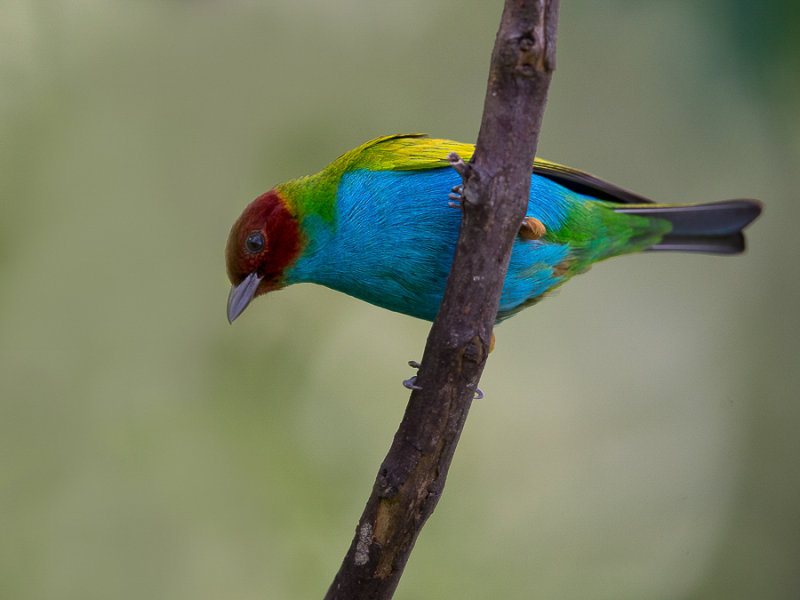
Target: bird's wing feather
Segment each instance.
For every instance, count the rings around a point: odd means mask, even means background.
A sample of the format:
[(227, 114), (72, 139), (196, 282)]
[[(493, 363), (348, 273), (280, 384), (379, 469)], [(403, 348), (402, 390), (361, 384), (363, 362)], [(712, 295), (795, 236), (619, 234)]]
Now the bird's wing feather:
[(466, 161), (473, 155), (474, 146), (448, 140), (432, 139), (423, 134), (400, 134), (374, 139), (358, 147), (339, 158), (334, 164), (341, 162), (345, 171), (365, 168), (374, 171), (405, 171), (424, 170), (449, 166), (448, 155), (452, 152), (456, 152)]
[(533, 173), (547, 178), (577, 193), (601, 200), (624, 204), (648, 204), (653, 202), (646, 198), (584, 172), (555, 163), (536, 158), (534, 164)]
[[(403, 171), (449, 167), (448, 155), (455, 151), (465, 162), (471, 159), (475, 146), (449, 140), (428, 138), (425, 134), (399, 134), (374, 139), (344, 155), (335, 161), (344, 171), (362, 168), (373, 170), (394, 170)], [(533, 173), (551, 180), (577, 193), (599, 199), (624, 204), (649, 204), (650, 200), (585, 172), (542, 159), (536, 158), (534, 162)]]

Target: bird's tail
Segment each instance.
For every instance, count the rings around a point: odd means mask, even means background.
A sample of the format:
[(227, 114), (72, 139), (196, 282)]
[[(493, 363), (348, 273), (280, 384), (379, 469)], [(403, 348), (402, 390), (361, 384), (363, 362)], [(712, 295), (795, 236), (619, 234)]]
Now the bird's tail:
[(624, 213), (666, 220), (671, 223), (672, 229), (658, 241), (649, 246), (649, 250), (664, 250), (696, 252), (718, 254), (737, 254), (743, 252), (745, 248), (744, 228), (760, 215), (763, 207), (759, 201), (741, 199), (702, 204), (686, 205), (629, 204), (613, 208), (616, 213)]

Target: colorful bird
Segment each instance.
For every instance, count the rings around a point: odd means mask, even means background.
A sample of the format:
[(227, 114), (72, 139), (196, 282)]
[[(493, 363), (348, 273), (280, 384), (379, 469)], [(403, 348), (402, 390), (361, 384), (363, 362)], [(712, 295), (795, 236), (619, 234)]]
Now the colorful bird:
[[(231, 323), (255, 297), (300, 281), (323, 285), (385, 308), (432, 321), (439, 309), (456, 244), (461, 216), (449, 198), (452, 189), (460, 184), (460, 177), (447, 161), (452, 151), (468, 161), (474, 146), (412, 134), (379, 137), (343, 155), (318, 174), (285, 182), (255, 199), (233, 225), (226, 246), (227, 273), (232, 285), (226, 310)], [(742, 230), (761, 213), (761, 204), (751, 199), (691, 205), (660, 205), (582, 172), (537, 158), (533, 166), (527, 214), (514, 244), (497, 315), (498, 322), (533, 304), (577, 273), (585, 272), (596, 261), (643, 250), (673, 250), (734, 255), (745, 250)]]

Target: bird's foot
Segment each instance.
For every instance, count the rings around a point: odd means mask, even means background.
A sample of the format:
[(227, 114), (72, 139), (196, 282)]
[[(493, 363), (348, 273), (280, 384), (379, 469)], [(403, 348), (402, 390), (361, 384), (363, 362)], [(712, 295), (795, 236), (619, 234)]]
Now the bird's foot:
[(470, 169), (470, 165), (466, 162), (455, 152), (451, 152), (448, 156), (448, 160), (450, 165), (462, 178), (466, 176)]
[(464, 198), (463, 194), (464, 188), (463, 184), (460, 184), (453, 187), (452, 188), (451, 192), (448, 196), (449, 199), (448, 206), (452, 208), (463, 209)]
[[(417, 376), (415, 375), (410, 378), (402, 381), (403, 386), (413, 391), (418, 391), (424, 389), (416, 383)], [(477, 387), (474, 395), (474, 399), (477, 400), (484, 398), (484, 393)], [(413, 368), (418, 369), (421, 365), (416, 361), (411, 360), (407, 363)], [(493, 340), (494, 342), (494, 335)]]
[[(476, 176), (477, 172), (473, 174), (473, 169), (469, 162), (465, 162), (456, 152), (451, 152), (448, 156), (449, 165), (461, 176), (462, 181), (466, 181), (472, 176)], [(463, 208), (465, 202), (471, 202), (470, 198), (464, 195), (464, 185), (457, 185), (452, 188), (452, 193), (448, 195), (450, 199), (449, 206), (456, 208)]]
[[(403, 381), (403, 386), (408, 389), (415, 390), (422, 390), (421, 386), (416, 385), (416, 380), (417, 376), (415, 375), (410, 378)], [(407, 363), (413, 368), (418, 370), (421, 365), (417, 361), (411, 360)]]

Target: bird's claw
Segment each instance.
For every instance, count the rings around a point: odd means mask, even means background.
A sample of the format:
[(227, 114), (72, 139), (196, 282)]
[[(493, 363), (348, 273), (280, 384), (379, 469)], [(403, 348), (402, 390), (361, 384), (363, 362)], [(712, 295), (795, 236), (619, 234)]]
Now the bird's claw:
[(453, 186), (451, 192), (448, 196), (449, 199), (448, 206), (452, 208), (462, 208), (465, 200), (463, 194), (464, 188), (463, 183), (459, 185)]
[(412, 390), (422, 390), (421, 386), (416, 385), (417, 376), (415, 375), (410, 378), (403, 381), (402, 383), (405, 388)]
[[(416, 385), (417, 376), (415, 375), (410, 378), (403, 381), (403, 385), (408, 389), (415, 390), (421, 390), (423, 387)], [(409, 360), (408, 363), (409, 366), (415, 369), (419, 369), (421, 366), (419, 362), (413, 360)]]
[(448, 156), (448, 160), (452, 168), (463, 177), (465, 176), (470, 169), (470, 165), (463, 160), (456, 152), (451, 152)]
[[(411, 390), (418, 391), (423, 389), (422, 387), (416, 384), (417, 376), (415, 375), (410, 378), (402, 381), (404, 387)], [(478, 400), (484, 398), (484, 393), (477, 387), (473, 399)], [(409, 360), (408, 363), (412, 368), (417, 369), (421, 366), (419, 362), (413, 360)]]
[[(471, 163), (464, 161), (456, 152), (451, 152), (448, 156), (449, 165), (461, 176), (463, 182), (467, 182), (471, 179), (478, 179), (478, 172), (473, 170)], [(457, 185), (452, 188), (452, 193), (448, 195), (450, 199), (449, 206), (455, 208), (463, 208), (465, 203), (475, 204), (475, 199), (464, 195), (464, 185)]]

